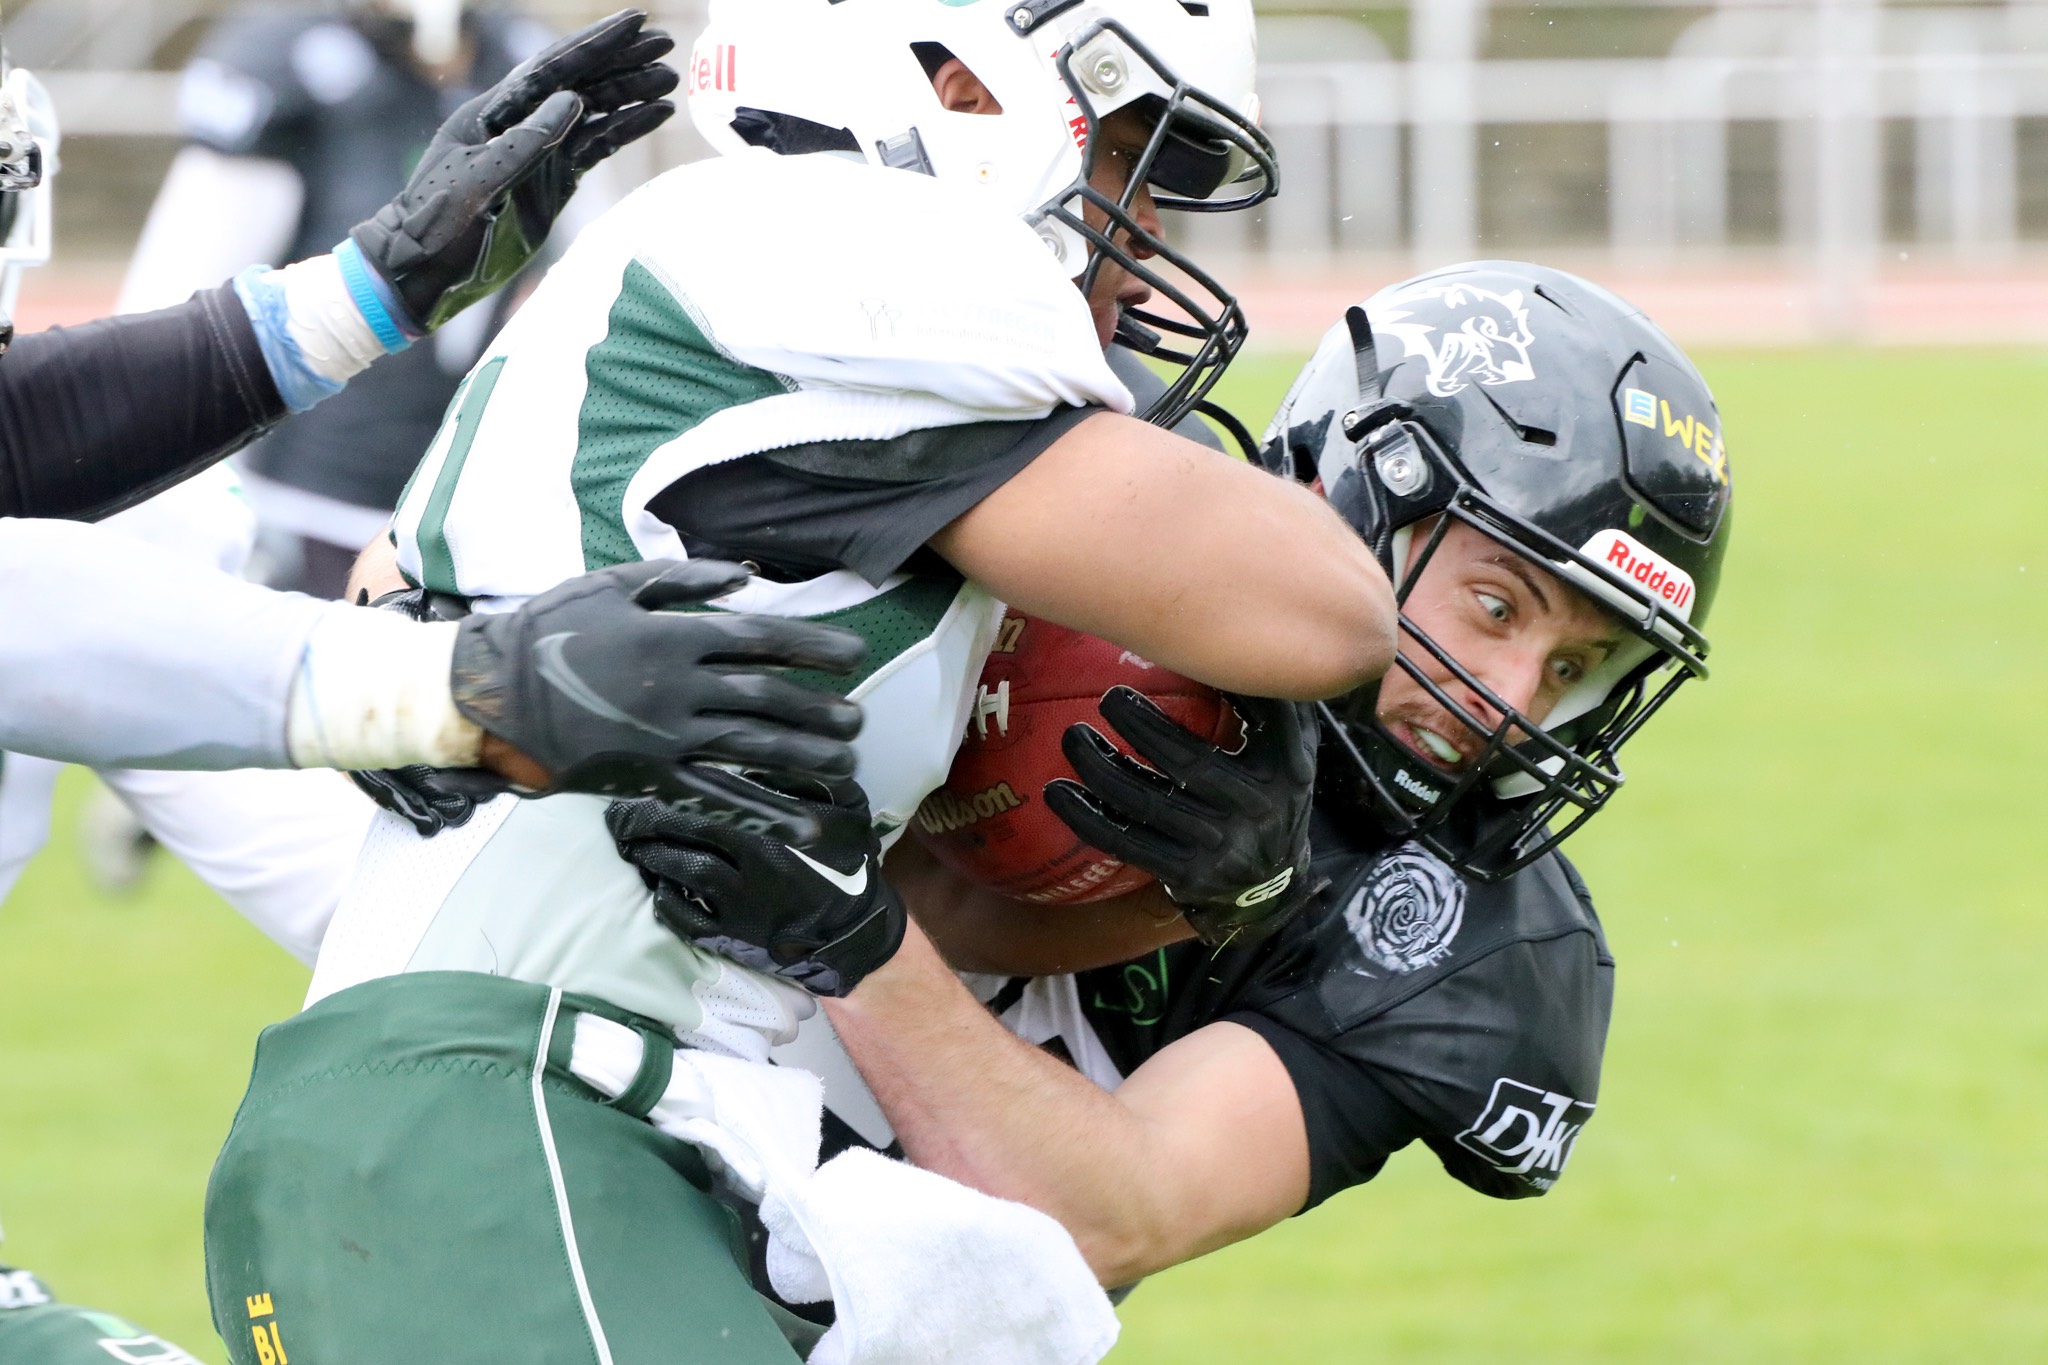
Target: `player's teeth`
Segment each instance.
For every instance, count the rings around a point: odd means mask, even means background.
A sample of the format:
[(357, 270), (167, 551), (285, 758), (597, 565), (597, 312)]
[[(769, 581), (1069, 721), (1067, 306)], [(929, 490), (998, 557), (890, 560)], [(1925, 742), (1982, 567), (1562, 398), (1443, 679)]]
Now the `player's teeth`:
[(1420, 727), (1411, 727), (1412, 732), (1420, 742), (1431, 754), (1444, 763), (1454, 764), (1460, 761), (1462, 756), (1456, 748), (1441, 736), (1430, 730)]

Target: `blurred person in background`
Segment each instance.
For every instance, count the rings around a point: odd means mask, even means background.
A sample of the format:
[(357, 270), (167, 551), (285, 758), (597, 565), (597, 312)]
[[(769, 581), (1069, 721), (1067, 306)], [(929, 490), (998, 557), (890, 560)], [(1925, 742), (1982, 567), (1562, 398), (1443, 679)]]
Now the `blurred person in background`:
[[(253, 265), (276, 265), (326, 252), (403, 185), (444, 117), (550, 41), (546, 27), (509, 9), (457, 0), (349, 0), (337, 7), (246, 6), (214, 24), (186, 68), (178, 104), (186, 143), (171, 165), (129, 267), (116, 311), (125, 314), (170, 306)], [(485, 339), (502, 324), (515, 285), (360, 378), (302, 419), (264, 437), (239, 457), (240, 497), (203, 499), (197, 487), (178, 493), (152, 516), (148, 536), (269, 584), (326, 598), (340, 597), (355, 552), (383, 531), (401, 490)], [(144, 873), (156, 843), (132, 808), (147, 794), (98, 792), (82, 811), (78, 847), (93, 882), (110, 892), (134, 887)], [(244, 497), (256, 516), (254, 551), (249, 551)]]
[[(551, 36), (541, 24), (509, 8), (452, 0), (350, 0), (338, 7), (299, 9), (257, 4), (229, 14), (208, 32), (184, 73), (179, 110), (187, 143), (172, 164), (131, 263), (117, 309), (127, 312), (167, 306), (252, 264), (277, 264), (324, 252), (394, 193), (412, 171), (434, 130), (452, 110), (545, 46)], [(397, 498), (461, 379), (506, 312), (503, 296), (468, 312), (421, 345), (365, 375), (317, 411), (258, 442), (240, 462), (261, 529), (255, 574), (270, 585), (338, 598), (355, 553), (384, 529)]]

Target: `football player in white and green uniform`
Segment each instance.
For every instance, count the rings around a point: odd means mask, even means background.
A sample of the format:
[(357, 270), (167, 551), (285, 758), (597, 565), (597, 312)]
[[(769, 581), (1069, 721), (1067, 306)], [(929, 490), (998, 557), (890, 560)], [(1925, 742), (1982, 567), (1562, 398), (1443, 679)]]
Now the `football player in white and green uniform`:
[[(1246, 0), (934, 5), (925, 0), (748, 0), (715, 8), (688, 75), (700, 126), (731, 154), (661, 176), (586, 231), (468, 378), (394, 519), (398, 569), (440, 609), (497, 613), (589, 568), (657, 556), (729, 556), (756, 571), (722, 606), (851, 626), (870, 646), (849, 693), (865, 707), (859, 777), (882, 827), (897, 828), (947, 772), (1001, 602), (1112, 638), (1177, 671), (1238, 692), (1312, 699), (1376, 678), (1392, 656), (1392, 593), (1370, 553), (1315, 495), (1142, 422), (1102, 354), (1126, 312), (1164, 296), (1148, 326), (1192, 341), (1154, 420), (1181, 417), (1243, 338), (1236, 303), (1162, 240), (1156, 207), (1246, 207), (1269, 194), (1275, 168), (1254, 120), (1252, 19)], [(208, 1196), (208, 1267), (215, 1319), (240, 1364), (271, 1350), (332, 1359), (792, 1360), (777, 1317), (754, 1295), (698, 1152), (639, 1121), (662, 1089), (674, 1043), (757, 1062), (794, 1033), (809, 1001), (776, 975), (852, 986), (861, 964), (800, 943), (747, 967), (665, 930), (641, 876), (615, 856), (601, 799), (487, 802), (448, 825), (380, 816), (325, 943), (306, 1014), (269, 1032)], [(608, 1094), (572, 1070), (580, 1014), (627, 1023), (646, 1040), (641, 1082)]]

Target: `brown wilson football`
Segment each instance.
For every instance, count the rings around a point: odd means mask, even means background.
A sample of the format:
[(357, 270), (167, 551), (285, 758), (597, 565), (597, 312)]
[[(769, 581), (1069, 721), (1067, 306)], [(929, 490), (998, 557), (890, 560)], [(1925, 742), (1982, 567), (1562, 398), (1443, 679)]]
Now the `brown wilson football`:
[(1235, 738), (1236, 714), (1215, 690), (1156, 665), (1106, 640), (1012, 611), (1004, 616), (981, 677), (966, 734), (946, 782), (921, 803), (912, 830), (942, 863), (980, 884), (1014, 898), (1039, 904), (1079, 904), (1107, 899), (1149, 885), (1155, 878), (1083, 843), (1046, 805), (1041, 794), (1048, 780), (1076, 775), (1061, 751), (1061, 736), (1072, 723), (1087, 720), (1122, 750), (1131, 752), (1102, 718), (1097, 704), (1108, 689), (1124, 684), (1148, 696), (1172, 719), (1219, 744)]

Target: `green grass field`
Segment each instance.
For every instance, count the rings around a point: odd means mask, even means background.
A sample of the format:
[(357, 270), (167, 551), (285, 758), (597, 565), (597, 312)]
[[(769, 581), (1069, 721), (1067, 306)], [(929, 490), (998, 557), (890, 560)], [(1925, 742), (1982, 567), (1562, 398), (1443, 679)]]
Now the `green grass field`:
[[(2048, 355), (1958, 351), (1723, 354), (1709, 357), (1739, 490), (1739, 536), (1712, 626), (1717, 676), (1680, 699), (1632, 750), (1632, 789), (1571, 848), (1597, 894), (1622, 969), (1604, 1089), (1566, 1180), (1543, 1201), (1494, 1204), (1450, 1182), (1420, 1148), (1402, 1155), (1381, 1179), (1259, 1239), (1155, 1279), (1129, 1301), (1117, 1365), (1287, 1361), (2034, 1361), (2048, 1358), (2048, 924), (2043, 677), (2048, 675), (2048, 488), (2040, 430)], [(168, 865), (139, 898), (112, 904), (88, 894), (62, 841), (30, 872), (0, 922), (0, 1201), (8, 1260), (38, 1268), (69, 1297), (125, 1312), (217, 1360), (200, 1287), (199, 1210), (205, 1172), (237, 1099), (255, 1030), (294, 1007), (305, 975)], [(1240, 411), (1269, 412), (1293, 364), (1248, 359), (1232, 379)]]

